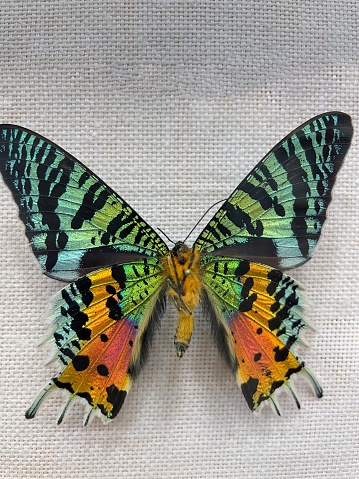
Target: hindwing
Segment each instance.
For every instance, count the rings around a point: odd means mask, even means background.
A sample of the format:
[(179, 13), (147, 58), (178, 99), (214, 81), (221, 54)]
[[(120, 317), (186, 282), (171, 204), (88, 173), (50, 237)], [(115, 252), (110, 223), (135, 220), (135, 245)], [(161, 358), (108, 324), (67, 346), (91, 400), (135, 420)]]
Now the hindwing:
[(42, 401), (48, 393), (58, 388), (66, 390), (70, 394), (68, 403), (58, 422), (61, 422), (68, 406), (75, 397), (81, 397), (87, 400), (90, 409), (86, 423), (92, 412), (98, 412), (104, 418), (112, 419), (117, 415), (131, 386), (132, 382), (137, 376), (145, 360), (149, 344), (165, 306), (162, 270), (160, 262), (154, 258), (148, 258), (99, 270), (81, 278), (64, 289), (55, 297), (52, 308), (48, 316), (54, 323), (54, 331), (49, 340), (58, 347), (54, 359), (60, 361), (61, 369), (40, 394), (27, 413), (28, 418), (34, 417)]
[(321, 387), (296, 353), (296, 346), (303, 342), (300, 337), (300, 331), (309, 325), (303, 320), (303, 311), (305, 304), (301, 287), (292, 279), (280, 271), (264, 265), (248, 261), (222, 257), (205, 256), (202, 261), (204, 286), (204, 299), (205, 309), (211, 320), (212, 328), (220, 349), (230, 367), (235, 374), (249, 407), (257, 412), (265, 401), (271, 402), (278, 414), (280, 410), (275, 400), (275, 392), (283, 386), (289, 388), (299, 408), (299, 403), (290, 380), (293, 373), (303, 372), (310, 380), (319, 398), (322, 394)]

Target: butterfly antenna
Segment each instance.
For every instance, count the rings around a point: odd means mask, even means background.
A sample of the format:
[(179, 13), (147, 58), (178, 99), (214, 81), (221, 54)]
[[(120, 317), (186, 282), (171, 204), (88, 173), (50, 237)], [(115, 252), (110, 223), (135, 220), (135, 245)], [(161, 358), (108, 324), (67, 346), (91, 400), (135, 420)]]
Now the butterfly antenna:
[(167, 234), (162, 230), (159, 228), (157, 228), (158, 230), (159, 231), (171, 242), (174, 244), (175, 244), (175, 242), (169, 238)]
[(227, 200), (227, 197), (226, 199), (220, 200), (210, 206), (206, 211), (201, 217), (191, 230), (184, 240), (183, 242), (185, 243), (191, 234), (202, 220), (212, 208), (222, 202)]

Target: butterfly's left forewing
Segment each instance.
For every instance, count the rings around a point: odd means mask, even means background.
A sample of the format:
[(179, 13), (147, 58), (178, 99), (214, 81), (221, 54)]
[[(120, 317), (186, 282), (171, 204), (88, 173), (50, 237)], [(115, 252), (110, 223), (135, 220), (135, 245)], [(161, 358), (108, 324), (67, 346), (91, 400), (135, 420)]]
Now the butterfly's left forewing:
[(310, 380), (319, 398), (323, 393), (316, 379), (305, 366), (303, 361), (296, 355), (296, 346), (301, 344), (300, 331), (308, 325), (303, 318), (303, 311), (305, 304), (301, 287), (292, 279), (280, 271), (264, 265), (248, 261), (222, 257), (205, 256), (202, 261), (204, 288), (203, 298), (206, 311), (212, 323), (212, 328), (220, 349), (235, 375), (250, 408), (254, 411), (258, 411), (265, 401), (269, 401), (279, 414), (279, 408), (275, 399), (275, 392), (284, 385), (290, 390), (299, 408), (299, 402), (295, 394), (293, 385), (290, 380), (292, 374), (299, 372), (305, 373)]
[[(117, 415), (132, 384), (143, 365), (152, 336), (165, 305), (165, 293), (163, 285), (162, 269), (159, 260), (151, 257), (99, 270), (81, 278), (64, 289), (55, 297), (49, 317), (55, 324), (54, 332), (49, 339), (56, 345), (57, 351), (54, 360), (59, 360), (62, 366), (60, 371), (43, 390), (27, 413), (28, 418), (34, 417), (42, 401), (47, 394), (57, 388), (65, 390), (69, 393), (69, 405), (74, 398), (79, 397), (86, 399), (90, 408), (89, 415), (93, 412), (99, 412), (103, 418), (112, 419)], [(60, 418), (61, 422), (67, 407)]]
[(42, 136), (18, 126), (0, 125), (0, 171), (19, 208), (20, 218), (26, 227), (26, 234), (35, 255), (46, 274), (56, 279), (72, 281), (93, 270), (119, 262), (147, 256), (157, 257), (165, 255), (168, 250), (166, 245), (152, 228), (118, 195), (99, 178), (70, 154)]

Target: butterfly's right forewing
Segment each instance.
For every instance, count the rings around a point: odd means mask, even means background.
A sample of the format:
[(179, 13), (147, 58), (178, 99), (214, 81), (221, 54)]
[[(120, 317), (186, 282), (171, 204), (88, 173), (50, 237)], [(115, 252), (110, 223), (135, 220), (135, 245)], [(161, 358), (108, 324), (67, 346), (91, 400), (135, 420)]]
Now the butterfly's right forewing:
[(311, 257), (313, 250), (319, 239), (326, 216), (326, 211), (331, 199), (331, 191), (337, 175), (350, 144), (353, 132), (350, 116), (335, 112), (321, 115), (305, 123), (296, 129), (275, 146), (239, 185), (204, 229), (196, 241), (197, 246), (201, 252), (254, 260), (281, 269), (292, 268), (305, 262)]

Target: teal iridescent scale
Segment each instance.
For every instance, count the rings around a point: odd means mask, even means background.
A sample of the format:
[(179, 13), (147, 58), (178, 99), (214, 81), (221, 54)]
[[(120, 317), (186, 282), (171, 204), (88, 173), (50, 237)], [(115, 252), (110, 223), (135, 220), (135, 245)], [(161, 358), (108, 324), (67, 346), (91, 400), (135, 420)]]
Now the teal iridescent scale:
[(343, 114), (328, 114), (313, 119), (289, 135), (274, 147), (239, 185), (198, 237), (196, 243), (200, 251), (211, 253), (218, 251), (225, 255), (251, 259), (282, 269), (292, 268), (301, 264), (309, 259), (318, 240), (326, 217), (326, 210), (331, 198), (331, 191), (335, 178), (350, 144), (352, 133), (351, 118)]
[(353, 131), (349, 116), (339, 111), (316, 116), (296, 129), (275, 146), (238, 186), (209, 222), (191, 248), (178, 241), (170, 251), (157, 233), (117, 194), (85, 166), (61, 148), (37, 134), (19, 126), (0, 125), (0, 171), (16, 202), (32, 249), (45, 274), (59, 280), (70, 282), (56, 297), (47, 316), (55, 324), (49, 339), (57, 348), (54, 359), (59, 360), (60, 369), (45, 387), (26, 414), (27, 419), (34, 417), (44, 398), (55, 389), (65, 389), (70, 397), (58, 422), (61, 422), (73, 398), (86, 399), (89, 409), (85, 425), (94, 411), (104, 419), (112, 419), (117, 415), (133, 382), (143, 366), (148, 348), (164, 311), (168, 296), (180, 312), (176, 335), (176, 351), (180, 358), (190, 343), (193, 326), (193, 311), (201, 300), (218, 345), (235, 377), (251, 410), (258, 411), (266, 401), (280, 414), (275, 395), (282, 386), (288, 388), (298, 407), (299, 403), (290, 378), (299, 371), (308, 377), (317, 396), (321, 398), (322, 388), (296, 352), (296, 346), (302, 343), (300, 331), (309, 326), (302, 316), (305, 304), (302, 288), (282, 271), (300, 265), (309, 260), (320, 236), (335, 179), (350, 145)]
[(152, 228), (139, 217), (130, 206), (109, 187), (77, 160), (57, 146), (30, 131), (4, 125), (2, 131), (2, 136), (0, 142), (1, 172), (20, 209), (20, 217), (26, 225), (26, 234), (31, 244), (35, 255), (46, 273), (57, 279), (70, 281), (96, 268), (117, 263), (120, 252), (124, 260), (167, 253), (168, 249)]

